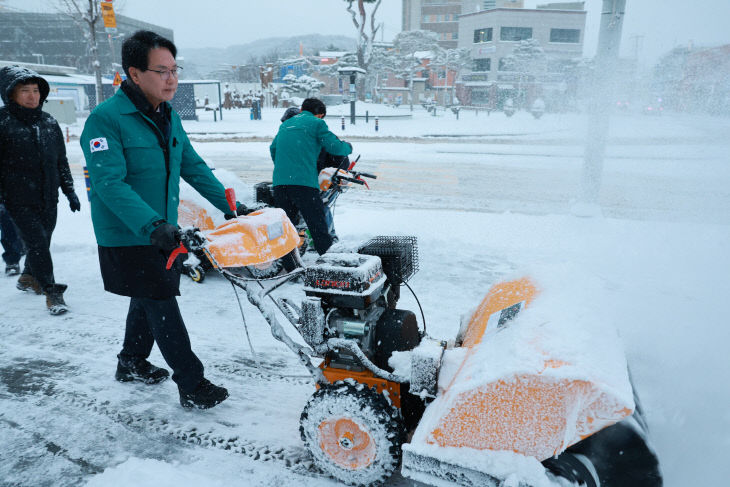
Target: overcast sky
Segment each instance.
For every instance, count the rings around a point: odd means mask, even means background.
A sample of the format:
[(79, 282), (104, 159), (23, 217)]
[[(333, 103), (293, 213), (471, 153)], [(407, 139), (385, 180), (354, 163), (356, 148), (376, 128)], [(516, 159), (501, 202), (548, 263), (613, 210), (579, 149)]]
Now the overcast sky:
[[(354, 26), (342, 0), (117, 0), (122, 14), (173, 29), (176, 43), (181, 47), (224, 47), (268, 37), (316, 33), (355, 36)], [(628, 0), (623, 30), (622, 52), (623, 56), (634, 56), (637, 51), (642, 62), (653, 64), (661, 54), (678, 45), (711, 45), (730, 44), (730, 0)], [(402, 0), (383, 0), (376, 19), (384, 23), (383, 40), (390, 40), (400, 31)], [(598, 36), (599, 20), (602, 0), (587, 0), (586, 7), (588, 11), (584, 54), (590, 57), (594, 54)], [(17, 8), (49, 10), (48, 5), (54, 0), (7, 0), (6, 4)], [(556, 0), (526, 0), (525, 6), (530, 7)]]

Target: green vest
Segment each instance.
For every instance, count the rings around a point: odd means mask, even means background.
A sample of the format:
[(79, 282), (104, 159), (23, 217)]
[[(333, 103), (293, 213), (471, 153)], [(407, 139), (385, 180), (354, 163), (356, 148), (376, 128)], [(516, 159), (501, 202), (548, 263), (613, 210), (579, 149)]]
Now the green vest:
[(115, 95), (95, 108), (86, 121), (80, 142), (85, 157), (90, 183), (90, 204), (93, 224), (97, 242), (101, 246), (115, 247), (119, 246), (150, 245), (150, 234), (154, 228), (152, 223), (161, 219), (177, 225), (180, 176), (223, 213), (230, 213), (225, 197), (225, 189), (202, 159), (195, 151), (182, 127), (178, 114), (172, 110), (169, 144), (169, 176), (166, 166), (164, 152), (158, 141), (157, 128), (151, 120), (140, 112), (120, 88)]

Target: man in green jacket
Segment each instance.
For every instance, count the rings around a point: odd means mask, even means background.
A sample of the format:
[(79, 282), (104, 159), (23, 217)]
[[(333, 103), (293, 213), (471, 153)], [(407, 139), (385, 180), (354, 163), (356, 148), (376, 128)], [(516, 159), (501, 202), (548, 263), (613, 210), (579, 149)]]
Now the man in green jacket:
[(335, 156), (346, 156), (352, 153), (352, 145), (341, 140), (329, 130), (323, 119), (326, 114), (326, 105), (316, 98), (307, 98), (302, 104), (301, 113), (286, 120), (281, 124), (279, 130), (270, 147), (270, 152), (274, 165), (273, 177), (274, 199), (276, 206), (283, 209), (292, 222), (296, 222), (300, 212), (306, 224), (318, 253), (323, 255), (332, 244), (332, 238), (328, 231), (324, 205), (320, 197), (317, 166), (317, 159), (322, 149)]
[(123, 382), (140, 381), (149, 384), (161, 382), (169, 376), (168, 371), (150, 364), (147, 359), (155, 342), (164, 358), (173, 371), (172, 379), (177, 383), (182, 407), (210, 408), (225, 400), (229, 392), (205, 380), (203, 365), (194, 353), (175, 297), (179, 295), (180, 263), (170, 270), (165, 269), (167, 257), (180, 243), (177, 223), (180, 176), (223, 213), (230, 213), (225, 196), (225, 189), (193, 148), (181, 124), (179, 116), (168, 104), (176, 92), (179, 68), (176, 63), (176, 47), (172, 42), (150, 31), (138, 31), (124, 42), (122, 49), (122, 64), (127, 78), (114, 96), (99, 105), (87, 119), (80, 141), (86, 161), (90, 182), (90, 204), (105, 291), (131, 297), (123, 347), (118, 356), (116, 379)]

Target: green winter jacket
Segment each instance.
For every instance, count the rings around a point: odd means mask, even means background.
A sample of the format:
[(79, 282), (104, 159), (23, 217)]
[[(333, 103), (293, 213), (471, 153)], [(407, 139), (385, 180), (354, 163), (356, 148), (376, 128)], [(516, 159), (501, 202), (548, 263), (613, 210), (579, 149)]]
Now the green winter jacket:
[(172, 224), (177, 224), (179, 196), (179, 182), (180, 176), (216, 207), (225, 213), (230, 213), (225, 196), (225, 189), (191, 145), (177, 113), (172, 110), (169, 143), (169, 177), (167, 173), (164, 152), (159, 143), (154, 123), (137, 109), (121, 88), (114, 96), (100, 104), (87, 119), (80, 141), (86, 161), (90, 183), (90, 204), (95, 235), (99, 246), (114, 247), (149, 245), (154, 222), (162, 219)]
[(319, 188), (316, 161), (322, 148), (332, 155), (341, 156), (349, 155), (352, 151), (352, 147), (349, 143), (341, 141), (336, 135), (330, 132), (326, 123), (307, 111), (303, 112), (283, 122), (270, 147), (271, 158), (274, 162), (273, 185), (295, 185)]

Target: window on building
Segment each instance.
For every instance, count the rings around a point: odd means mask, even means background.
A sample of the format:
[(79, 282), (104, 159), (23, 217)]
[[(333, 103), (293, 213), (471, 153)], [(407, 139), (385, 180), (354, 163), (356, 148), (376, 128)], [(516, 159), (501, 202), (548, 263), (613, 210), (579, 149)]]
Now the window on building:
[(580, 43), (580, 29), (551, 29), (550, 34), (550, 42), (561, 43)]
[(500, 58), (498, 66), (498, 71), (506, 71), (508, 66), (508, 65), (505, 58)]
[(492, 36), (493, 28), (483, 28), (481, 29), (474, 30), (474, 43), (488, 42), (492, 41)]
[(458, 32), (453, 32), (452, 35), (452, 40), (457, 40), (458, 38)]
[(430, 21), (430, 16), (428, 15), (424, 15), (423, 18), (422, 22), (425, 23), (429, 23)]
[(530, 39), (532, 38), (532, 28), (522, 27), (501, 27), (500, 34), (500, 41), (520, 41)]
[(489, 71), (491, 70), (491, 58), (485, 58), (481, 59), (475, 59), (474, 66), (474, 71), (480, 72)]

